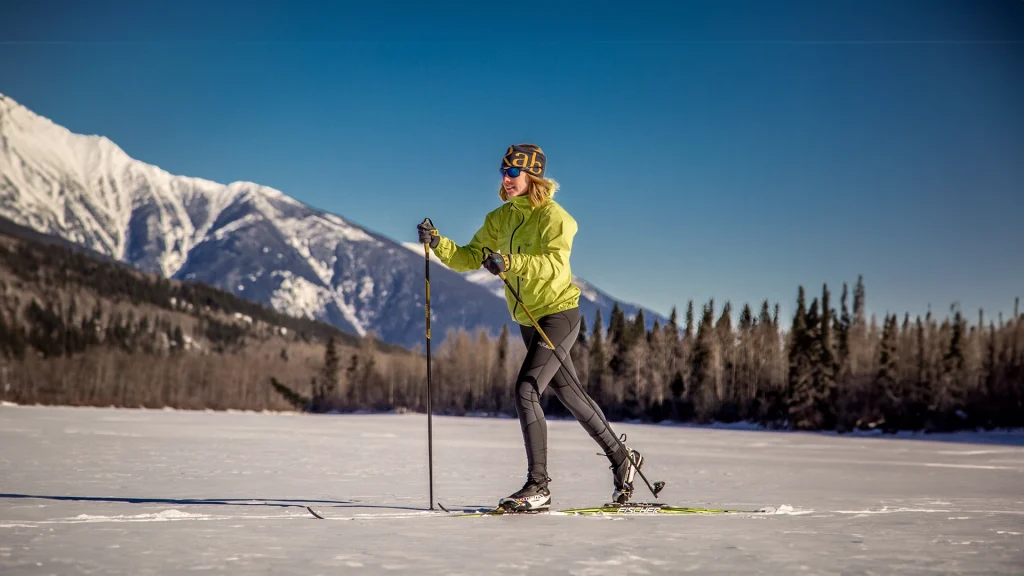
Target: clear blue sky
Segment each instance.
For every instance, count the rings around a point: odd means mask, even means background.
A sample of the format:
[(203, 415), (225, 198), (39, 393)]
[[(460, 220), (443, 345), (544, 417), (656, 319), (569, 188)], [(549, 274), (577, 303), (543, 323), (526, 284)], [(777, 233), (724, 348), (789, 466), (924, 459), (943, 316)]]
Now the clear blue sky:
[(816, 295), (827, 281), (837, 307), (841, 283), (865, 275), (869, 312), (924, 313), (929, 304), (943, 317), (956, 301), (975, 319), (978, 308), (1008, 312), (1024, 288), (1024, 7), (1020, 0), (891, 0), (643, 2), (407, 2), (339, 3), (229, 2), (68, 2), (8, 0), (0, 10), (0, 91), (77, 132), (104, 134), (135, 157), (175, 173), (221, 181), (254, 180), (403, 242), (415, 240), (414, 225), (429, 215), (444, 234), (466, 242), (498, 201), (496, 166), (505, 147), (514, 142), (538, 142), (549, 156), (549, 174), (563, 185), (557, 198), (580, 222), (572, 260), (574, 271), (618, 297), (666, 312), (687, 302), (780, 302), (788, 319), (799, 283)]

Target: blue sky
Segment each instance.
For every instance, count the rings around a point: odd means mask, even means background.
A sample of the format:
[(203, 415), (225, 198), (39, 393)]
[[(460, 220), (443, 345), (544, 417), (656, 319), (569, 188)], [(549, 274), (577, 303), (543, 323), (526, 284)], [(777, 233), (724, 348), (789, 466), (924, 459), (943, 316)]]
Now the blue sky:
[(14, 2), (0, 8), (0, 91), (76, 132), (104, 134), (136, 158), (176, 173), (219, 181), (257, 181), (403, 242), (415, 240), (414, 224), (430, 216), (442, 233), (464, 243), (497, 204), (498, 161), (510, 142), (537, 142), (549, 155), (549, 174), (563, 185), (557, 198), (579, 222), (572, 270), (615, 296), (665, 313), (688, 302), (779, 302), (789, 318), (800, 283), (815, 295), (828, 282), (837, 305), (842, 282), (864, 275), (870, 312), (924, 313), (929, 305), (942, 316), (957, 301), (969, 314), (1009, 312), (1024, 283), (1024, 2), (923, 0), (750, 2), (325, 3), (237, 2)]

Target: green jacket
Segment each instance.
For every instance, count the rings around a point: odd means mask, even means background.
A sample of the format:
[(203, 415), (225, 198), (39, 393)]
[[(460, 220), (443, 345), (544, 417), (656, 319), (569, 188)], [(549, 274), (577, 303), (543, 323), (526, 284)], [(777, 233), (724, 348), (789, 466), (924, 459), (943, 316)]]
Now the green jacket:
[[(567, 211), (552, 199), (534, 210), (526, 195), (511, 198), (501, 206), (486, 215), (483, 225), (466, 246), (459, 246), (449, 238), (441, 237), (434, 251), (439, 260), (458, 273), (481, 268), (485, 248), (509, 255), (510, 265), (505, 275), (535, 319), (578, 306), (581, 290), (572, 283), (572, 275), (569, 261), (573, 238), (578, 228), (577, 224)], [(521, 325), (532, 325), (529, 317), (506, 286), (505, 295), (511, 317)]]

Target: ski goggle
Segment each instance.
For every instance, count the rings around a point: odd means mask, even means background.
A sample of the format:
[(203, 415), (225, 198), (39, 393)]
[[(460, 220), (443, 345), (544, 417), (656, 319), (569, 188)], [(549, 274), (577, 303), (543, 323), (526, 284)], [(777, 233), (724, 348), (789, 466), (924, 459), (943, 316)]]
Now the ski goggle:
[(503, 176), (506, 175), (512, 178), (516, 178), (522, 173), (522, 168), (518, 167), (503, 167), (499, 169)]

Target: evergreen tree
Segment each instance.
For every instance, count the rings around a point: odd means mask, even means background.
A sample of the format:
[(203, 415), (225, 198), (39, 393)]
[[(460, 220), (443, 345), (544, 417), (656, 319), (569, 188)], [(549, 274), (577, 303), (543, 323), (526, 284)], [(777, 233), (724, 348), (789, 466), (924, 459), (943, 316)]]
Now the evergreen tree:
[[(987, 333), (985, 353), (983, 367), (984, 381), (983, 386), (984, 394), (990, 402), (996, 396), (1001, 396), (1004, 391), (999, 389), (1001, 382), (1000, 365), (998, 339), (995, 329), (994, 323), (991, 323)], [(991, 412), (997, 412), (993, 405), (989, 404), (992, 408)]]
[(332, 399), (341, 392), (340, 388), (341, 380), (341, 360), (337, 345), (336, 339), (332, 335), (328, 340), (324, 355), (324, 363), (320, 375), (321, 389), (323, 398), (328, 400)]
[(685, 321), (686, 322), (685, 327), (684, 338), (688, 340), (693, 340), (695, 333), (695, 324), (693, 300), (689, 300), (686, 312)]
[(916, 348), (915, 341), (914, 327), (911, 323), (909, 313), (906, 312), (898, 335), (898, 353), (900, 357), (899, 370), (899, 380), (906, 389), (903, 393), (910, 395), (913, 387), (908, 384), (913, 382), (916, 375), (916, 361), (914, 361), (914, 356)]
[[(578, 346), (583, 348), (587, 348), (587, 325), (585, 316), (581, 315), (580, 318), (580, 325), (577, 338), (573, 346)], [(507, 332), (507, 325), (503, 325), (503, 326)]]
[(875, 380), (881, 411), (882, 420), (886, 430), (893, 431), (899, 427), (903, 405), (903, 399), (899, 379), (899, 355), (897, 341), (897, 323), (896, 316), (886, 314), (880, 347), (878, 363), (879, 367)]
[(616, 301), (610, 314), (608, 333), (608, 338), (609, 342), (613, 347), (619, 345), (626, 337), (626, 321), (624, 313), (619, 306)]
[(1024, 317), (1020, 313), (1021, 300), (1019, 296), (1014, 299), (1014, 321), (1010, 326), (1011, 333), (1010, 340), (1010, 357), (1008, 361), (1013, 367), (1021, 372), (1017, 381), (1024, 380), (1024, 370), (1019, 370), (1024, 368)]
[(12, 354), (11, 345), (13, 338), (7, 323), (6, 316), (2, 300), (2, 296), (0, 296), (0, 358), (10, 358)]
[(633, 346), (645, 336), (646, 332), (646, 327), (643, 309), (638, 309), (637, 315), (629, 328), (629, 336), (627, 340), (628, 346)]
[(756, 382), (754, 386), (753, 398), (750, 414), (766, 424), (776, 424), (784, 419), (786, 392), (784, 380), (780, 380), (779, 374), (785, 371), (780, 350), (779, 331), (774, 322), (769, 302), (766, 298), (762, 304), (756, 327), (754, 340), (756, 348), (754, 356)]
[(19, 319), (17, 314), (13, 314), (10, 320), (9, 329), (9, 346), (11, 357), (18, 360), (24, 360), (29, 346), (28, 340), (26, 336), (25, 331)]
[(726, 301), (721, 314), (716, 324), (716, 329), (718, 332), (718, 336), (724, 345), (728, 339), (732, 338), (733, 334), (732, 327), (732, 317), (731, 319), (732, 309), (731, 302)]
[(925, 325), (919, 315), (915, 323), (916, 371), (914, 394), (914, 405), (911, 411), (913, 415), (912, 429), (920, 429), (925, 423), (928, 407), (932, 403), (931, 394), (932, 385), (930, 381), (927, 340), (926, 339)]
[(507, 377), (508, 367), (509, 333), (508, 324), (503, 324), (497, 341), (493, 374), (492, 388), (495, 392), (495, 398), (496, 412), (514, 412), (513, 395), (513, 382)]
[(848, 291), (848, 286), (844, 281), (841, 299), (841, 315), (839, 320), (837, 360), (838, 366), (838, 376), (841, 378), (847, 377), (850, 372), (850, 331), (852, 323), (852, 319), (847, 305)]
[(854, 319), (854, 325), (865, 325), (865, 319), (866, 310), (865, 305), (865, 290), (862, 275), (859, 275), (857, 283), (855, 287), (853, 307)]
[(734, 421), (739, 418), (739, 409), (736, 404), (735, 393), (736, 374), (735, 347), (735, 336), (732, 326), (732, 302), (726, 301), (721, 314), (715, 326), (715, 330), (717, 342), (717, 350), (715, 366), (716, 372), (716, 397), (721, 404), (723, 413), (718, 416), (725, 421)]
[(80, 350), (80, 333), (77, 327), (77, 321), (78, 311), (77, 298), (72, 296), (63, 322), (65, 327), (63, 340), (64, 355), (70, 357)]
[(673, 306), (668, 322), (662, 329), (664, 336), (664, 345), (667, 353), (666, 378), (671, 382), (674, 378), (675, 373), (680, 369), (680, 365), (683, 357), (682, 342), (678, 320), (677, 310)]
[(859, 275), (854, 291), (852, 322), (849, 327), (848, 345), (849, 349), (849, 371), (853, 374), (858, 374), (865, 370), (870, 363), (870, 355), (866, 317), (865, 289), (862, 276)]
[(603, 381), (605, 372), (606, 358), (601, 311), (598, 309), (595, 314), (595, 319), (588, 347), (589, 355), (589, 371), (587, 385), (591, 396), (599, 403), (603, 403), (604, 399)]
[(790, 427), (796, 429), (813, 429), (816, 423), (814, 413), (813, 364), (811, 343), (814, 339), (810, 333), (812, 321), (817, 322), (816, 299), (813, 318), (809, 316), (806, 305), (804, 287), (800, 286), (798, 290), (797, 310), (791, 328), (789, 348), (789, 369), (788, 410)]
[(671, 416), (669, 401), (671, 394), (669, 386), (674, 370), (674, 342), (669, 328), (671, 321), (663, 328), (658, 320), (654, 321), (651, 331), (647, 335), (645, 346), (646, 350), (646, 358), (641, 365), (641, 371), (646, 384), (645, 397), (643, 404), (646, 408), (645, 416), (656, 422)]
[(962, 383), (964, 379), (964, 336), (965, 328), (963, 318), (960, 310), (956, 308), (952, 324), (945, 322), (944, 326), (949, 334), (949, 344), (942, 360), (941, 374), (938, 393), (935, 399), (937, 403), (933, 408), (939, 419), (938, 425), (943, 429), (954, 429), (958, 427), (959, 413), (963, 406), (964, 391)]
[(755, 321), (749, 303), (745, 303), (743, 308), (742, 308), (738, 327), (742, 334), (752, 331)]
[[(678, 319), (677, 309), (673, 307), (669, 322), (665, 327), (666, 341), (671, 356), (669, 361), (666, 387), (671, 400), (667, 402), (665, 410), (666, 416), (679, 420), (683, 418), (684, 407), (685, 381), (684, 372), (688, 369), (685, 349), (687, 332), (681, 334)], [(687, 330), (692, 329), (693, 318), (692, 301), (691, 299), (686, 314)]]
[(832, 332), (833, 324), (833, 311), (831, 307), (831, 298), (829, 289), (825, 283), (822, 293), (822, 312), (819, 331), (820, 338), (814, 384), (816, 400), (816, 408), (820, 418), (820, 427), (826, 429), (834, 429), (836, 421), (835, 412), (837, 366), (835, 356)]
[(626, 376), (627, 371), (626, 358), (628, 349), (629, 329), (624, 313), (616, 302), (613, 306), (610, 319), (608, 333), (608, 340), (610, 357), (608, 363), (610, 375), (615, 382), (614, 388), (605, 391), (617, 397), (621, 396), (622, 391), (619, 384)]
[(761, 310), (758, 319), (758, 324), (761, 326), (770, 326), (773, 324), (773, 320), (771, 314), (768, 301), (767, 299), (763, 301)]
[(579, 331), (575, 342), (570, 350), (570, 356), (576, 373), (581, 383), (585, 386), (589, 379), (589, 356), (587, 340), (587, 327), (585, 317), (581, 314)]
[(717, 386), (715, 379), (716, 374), (715, 357), (716, 338), (714, 327), (714, 303), (712, 299), (708, 305), (704, 306), (701, 321), (697, 329), (696, 339), (692, 354), (691, 374), (689, 384), (689, 395), (696, 417), (698, 421), (706, 422), (711, 420), (717, 407), (715, 393)]
[(736, 363), (734, 384), (735, 388), (734, 393), (739, 412), (738, 417), (742, 419), (749, 419), (751, 406), (757, 395), (758, 378), (756, 372), (756, 321), (749, 303), (745, 303), (740, 314), (738, 329), (738, 336), (739, 340), (735, 354)]

